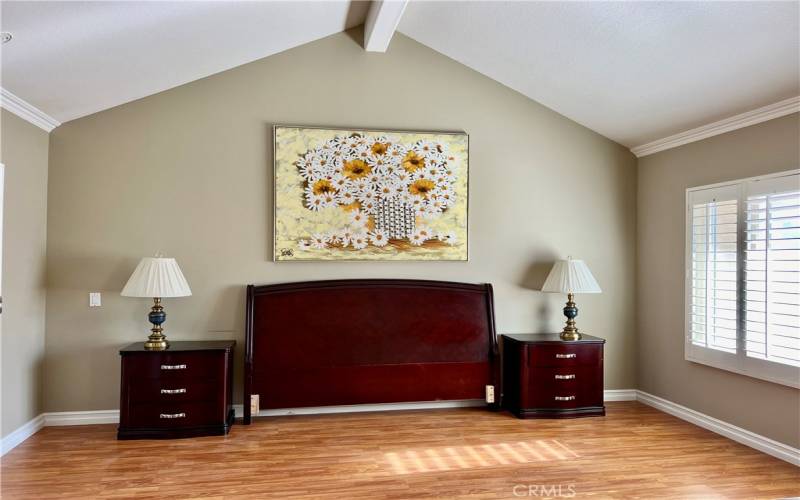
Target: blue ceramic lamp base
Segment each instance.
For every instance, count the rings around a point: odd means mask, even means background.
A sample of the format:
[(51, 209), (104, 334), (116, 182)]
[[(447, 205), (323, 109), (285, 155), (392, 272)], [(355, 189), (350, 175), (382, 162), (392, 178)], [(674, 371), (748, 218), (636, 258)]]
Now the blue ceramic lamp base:
[(564, 315), (567, 317), (566, 325), (560, 335), (561, 340), (570, 341), (580, 340), (581, 336), (576, 325), (575, 318), (578, 314), (578, 309), (574, 301), (574, 293), (568, 293), (568, 300), (566, 305), (563, 310)]
[(166, 314), (161, 304), (161, 298), (153, 298), (154, 304), (148, 316), (149, 321), (153, 324), (152, 332), (144, 344), (144, 348), (148, 350), (164, 350), (168, 348), (169, 344), (164, 334), (163, 336), (163, 328), (160, 326), (166, 321)]

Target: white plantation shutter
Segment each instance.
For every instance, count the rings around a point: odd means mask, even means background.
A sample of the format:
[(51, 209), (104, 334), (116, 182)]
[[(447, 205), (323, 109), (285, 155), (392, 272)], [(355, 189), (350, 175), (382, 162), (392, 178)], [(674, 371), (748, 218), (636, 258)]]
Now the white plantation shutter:
[(795, 171), (687, 190), (686, 241), (686, 359), (794, 387), (800, 387), (800, 172)]
[(749, 182), (746, 187), (746, 239), (745, 263), (746, 271), (744, 290), (745, 314), (744, 332), (745, 336), (745, 349), (747, 356), (796, 366), (800, 366), (800, 187), (797, 175), (780, 178)]
[(691, 305), (690, 334), (692, 344), (713, 349), (736, 353), (738, 320), (737, 301), (737, 235), (738, 189), (723, 187), (692, 193), (690, 201), (691, 241), (691, 278), (690, 301)]

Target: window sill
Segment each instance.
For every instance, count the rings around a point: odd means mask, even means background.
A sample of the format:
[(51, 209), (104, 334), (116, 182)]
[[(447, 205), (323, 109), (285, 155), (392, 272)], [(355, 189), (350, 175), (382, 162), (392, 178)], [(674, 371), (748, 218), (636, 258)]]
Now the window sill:
[[(800, 389), (800, 368), (750, 358), (746, 359), (755, 366), (751, 368), (740, 366), (740, 361), (738, 356), (719, 352), (713, 352), (711, 356), (696, 356), (690, 353), (687, 348), (684, 358), (688, 361), (700, 364), (777, 384)], [(724, 354), (725, 356), (718, 356), (718, 354)], [(761, 365), (760, 369), (757, 365)]]

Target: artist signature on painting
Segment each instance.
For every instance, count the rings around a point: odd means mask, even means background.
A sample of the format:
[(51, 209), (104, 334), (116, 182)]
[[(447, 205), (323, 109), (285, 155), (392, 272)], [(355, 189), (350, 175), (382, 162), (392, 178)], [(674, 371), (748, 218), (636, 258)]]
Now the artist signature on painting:
[(280, 250), (280, 253), (281, 257), (293, 257), (294, 254), (292, 249), (286, 248), (284, 248)]

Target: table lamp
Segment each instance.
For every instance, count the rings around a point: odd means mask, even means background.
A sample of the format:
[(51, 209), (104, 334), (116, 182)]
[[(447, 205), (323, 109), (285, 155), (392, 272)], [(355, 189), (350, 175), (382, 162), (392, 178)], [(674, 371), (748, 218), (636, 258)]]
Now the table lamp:
[(570, 257), (566, 260), (560, 260), (555, 263), (542, 288), (542, 292), (568, 293), (568, 301), (563, 311), (567, 319), (566, 325), (560, 334), (561, 340), (579, 340), (581, 336), (575, 324), (575, 318), (579, 312), (573, 299), (575, 293), (601, 293), (601, 289), (585, 263), (581, 260), (574, 259)]
[(169, 347), (161, 325), (166, 321), (166, 314), (161, 304), (161, 299), (167, 297), (178, 297), (191, 296), (191, 291), (186, 280), (174, 258), (154, 257), (146, 257), (141, 260), (121, 292), (121, 296), (132, 297), (148, 297), (153, 298), (154, 304), (148, 316), (153, 327), (144, 348), (150, 350), (163, 350)]

